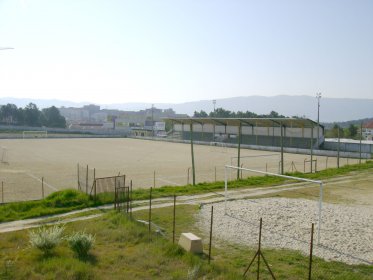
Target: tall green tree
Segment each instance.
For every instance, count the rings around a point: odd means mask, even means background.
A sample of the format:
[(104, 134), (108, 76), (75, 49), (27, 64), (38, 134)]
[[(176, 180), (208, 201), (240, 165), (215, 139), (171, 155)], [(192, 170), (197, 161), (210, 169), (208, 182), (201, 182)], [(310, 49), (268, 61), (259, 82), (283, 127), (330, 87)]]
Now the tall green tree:
[(353, 138), (357, 136), (358, 131), (358, 127), (356, 125), (352, 124), (350, 124), (350, 126), (348, 128), (349, 134), (351, 138)]
[(49, 108), (42, 109), (41, 116), (40, 115), (41, 124), (44, 126), (55, 128), (65, 128), (66, 126), (66, 121), (64, 117), (62, 116), (61, 115), (58, 109), (54, 106), (53, 106)]
[(205, 111), (201, 110), (200, 112), (196, 111), (194, 111), (194, 113), (193, 117), (197, 117), (201, 118), (208, 117), (208, 115)]
[(35, 103), (29, 103), (24, 109), (24, 116), (25, 124), (31, 126), (40, 126), (41, 124), (41, 113)]

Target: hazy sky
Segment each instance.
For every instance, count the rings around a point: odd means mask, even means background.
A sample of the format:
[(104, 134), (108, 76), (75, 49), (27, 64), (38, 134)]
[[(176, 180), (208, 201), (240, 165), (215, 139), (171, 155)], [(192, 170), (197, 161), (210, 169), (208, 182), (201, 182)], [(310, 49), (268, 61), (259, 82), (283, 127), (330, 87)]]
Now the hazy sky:
[(46, 98), (103, 103), (136, 102), (182, 102), (195, 100), (254, 95), (272, 96), (281, 94), (296, 95), (314, 95), (319, 92), (328, 97), (373, 98), (373, 0), (312, 0), (239, 1), (235, 0), (173, 0), (167, 1), (147, 0), (118, 1), (110, 0), (60, 0), (0, 0), (0, 47), (14, 47), (14, 50), (0, 50), (0, 97)]

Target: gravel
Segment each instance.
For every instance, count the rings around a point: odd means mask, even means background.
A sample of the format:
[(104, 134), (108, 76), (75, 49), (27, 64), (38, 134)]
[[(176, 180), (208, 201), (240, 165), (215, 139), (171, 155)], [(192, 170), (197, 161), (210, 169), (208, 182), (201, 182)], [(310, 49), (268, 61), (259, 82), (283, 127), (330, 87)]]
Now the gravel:
[[(259, 226), (259, 219), (263, 218), (262, 235), (262, 246), (269, 248), (286, 248), (301, 251), (304, 255), (309, 255), (311, 224), (315, 222), (314, 243), (314, 255), (324, 259), (344, 262), (350, 264), (373, 264), (373, 206), (351, 206), (323, 203), (322, 212), (322, 221), (320, 233), (320, 244), (318, 244), (318, 202), (304, 199), (272, 198), (259, 199), (239, 200), (227, 202), (227, 212), (225, 216), (224, 203), (214, 203), (214, 212), (213, 237), (222, 240), (247, 245), (256, 246), (258, 242)], [(205, 233), (209, 233), (211, 206), (205, 204), (198, 215), (198, 221), (199, 225)]]

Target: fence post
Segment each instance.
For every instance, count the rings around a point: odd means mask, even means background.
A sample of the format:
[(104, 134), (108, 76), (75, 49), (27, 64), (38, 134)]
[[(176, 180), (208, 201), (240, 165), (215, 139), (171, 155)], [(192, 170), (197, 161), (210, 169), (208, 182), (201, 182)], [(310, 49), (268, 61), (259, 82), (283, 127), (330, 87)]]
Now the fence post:
[(173, 245), (175, 242), (175, 236), (176, 226), (175, 228), (176, 222), (176, 195), (174, 195), (173, 213)]
[(149, 241), (151, 238), (151, 216), (152, 212), (151, 214), (152, 206), (152, 188), (150, 188), (149, 201), (149, 216), (148, 220), (149, 224), (148, 223), (149, 237)]
[(156, 171), (154, 171), (153, 176), (153, 188), (157, 187), (156, 186)]
[(44, 177), (42, 177), (42, 182), (41, 180), (42, 186), (42, 197), (44, 200)]
[(314, 223), (312, 223), (311, 232), (310, 250), (309, 267), (309, 269), (308, 280), (311, 280), (312, 265), (313, 249), (313, 243), (314, 227)]
[(216, 167), (215, 165), (214, 172), (214, 177), (216, 183), (217, 180), (217, 172)]
[(4, 191), (3, 180), (2, 183), (2, 203), (4, 203)]
[(361, 121), (360, 128), (360, 138), (359, 153), (359, 164), (361, 164), (362, 152), (362, 134), (363, 124)]
[(130, 192), (129, 196), (131, 197), (129, 197), (130, 201), (130, 216), (132, 219), (132, 180), (130, 180)]
[(211, 255), (212, 242), (212, 238), (213, 222), (213, 206), (211, 206), (211, 213), (210, 224), (210, 228), (209, 245), (209, 249), (208, 262), (210, 265)]
[(261, 240), (262, 224), (262, 218), (260, 218), (260, 222), (259, 239), (258, 250), (259, 254), (258, 255), (257, 272), (257, 280), (259, 280), (260, 272), (260, 260), (261, 244)]
[(88, 171), (89, 173), (88, 164), (86, 167), (86, 194), (88, 194)]
[(188, 167), (187, 172), (187, 185), (189, 185), (189, 177), (190, 167)]
[(80, 178), (79, 173), (79, 162), (77, 165), (77, 176), (78, 190), (81, 190), (80, 184), (80, 180), (79, 176)]
[(117, 177), (115, 177), (114, 180), (115, 186), (114, 191), (115, 189), (114, 194), (114, 208), (116, 211), (117, 207)]

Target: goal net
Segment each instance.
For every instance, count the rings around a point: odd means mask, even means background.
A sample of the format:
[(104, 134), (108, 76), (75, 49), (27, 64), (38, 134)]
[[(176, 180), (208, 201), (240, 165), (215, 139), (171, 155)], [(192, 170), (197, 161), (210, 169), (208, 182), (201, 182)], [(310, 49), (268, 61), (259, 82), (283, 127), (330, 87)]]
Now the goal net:
[(89, 166), (87, 165), (82, 165), (78, 164), (77, 167), (77, 176), (78, 190), (79, 190), (86, 193), (90, 190), (94, 182), (95, 178), (95, 168), (89, 168)]
[(90, 195), (96, 196), (97, 194), (104, 193), (109, 193), (114, 194), (116, 191), (116, 189), (123, 188), (125, 187), (125, 183), (126, 177), (125, 175), (121, 175), (119, 176), (113, 176), (109, 177), (95, 178), (94, 182), (90, 191)]
[[(318, 244), (320, 241), (320, 233), (322, 221), (323, 182), (318, 180), (313, 180), (297, 177), (284, 175), (258, 170), (227, 165), (225, 165), (225, 180), (224, 203), (224, 215), (253, 224), (263, 216), (268, 217), (274, 224), (278, 224), (278, 230), (284, 223), (285, 233), (287, 227), (290, 231), (292, 227), (296, 227), (303, 229), (313, 221), (317, 226), (317, 236)], [(255, 192), (255, 197), (268, 194), (283, 191), (294, 191), (298, 189), (307, 188), (314, 186), (319, 187), (319, 198), (317, 202), (313, 200), (289, 199), (268, 198), (256, 199), (241, 199), (249, 196), (229, 190), (229, 174), (231, 170), (235, 171), (246, 172), (283, 178), (290, 180), (286, 184), (271, 188), (259, 189)], [(300, 210), (306, 210), (307, 218), (301, 215)], [(301, 226), (299, 222), (307, 222)]]
[[(252, 169), (279, 174), (281, 171), (281, 157), (279, 153), (264, 153), (266, 154), (261, 154), (245, 156), (240, 156), (240, 162), (239, 166), (238, 165), (238, 157), (231, 157), (230, 162), (231, 166), (242, 167)], [(240, 172), (240, 177), (243, 177), (244, 172)], [(237, 170), (231, 170), (232, 175), (234, 171), (237, 172)]]
[(47, 138), (48, 136), (48, 132), (45, 130), (42, 130), (38, 131), (23, 131), (22, 133), (23, 139), (27, 139), (40, 138)]

